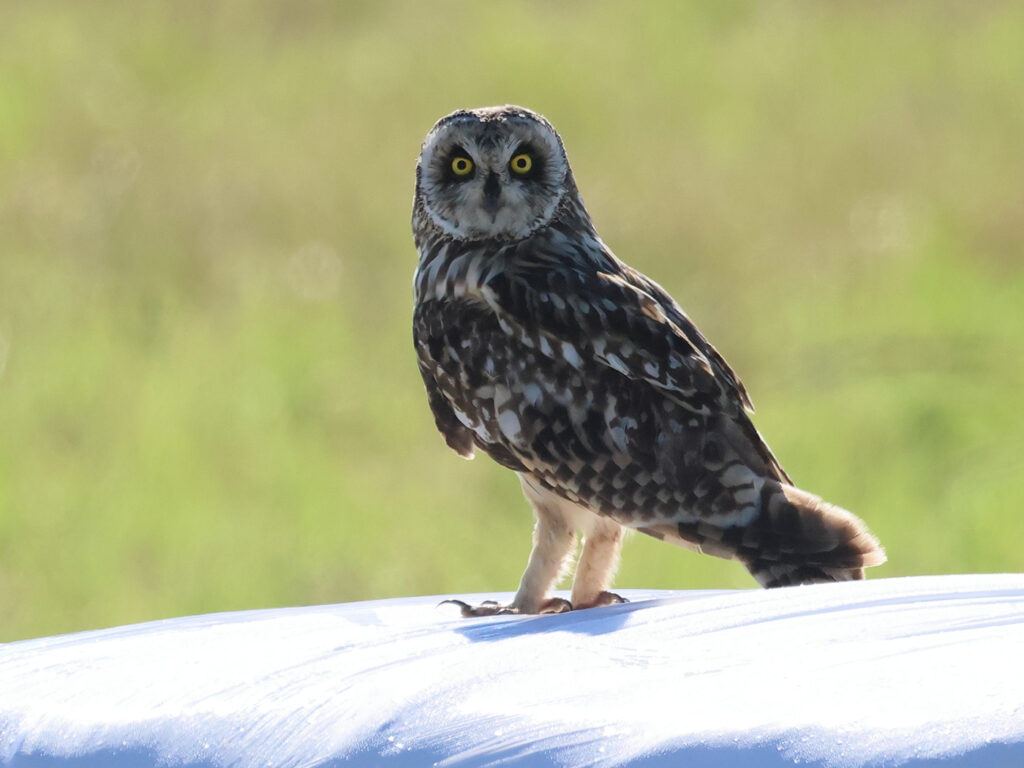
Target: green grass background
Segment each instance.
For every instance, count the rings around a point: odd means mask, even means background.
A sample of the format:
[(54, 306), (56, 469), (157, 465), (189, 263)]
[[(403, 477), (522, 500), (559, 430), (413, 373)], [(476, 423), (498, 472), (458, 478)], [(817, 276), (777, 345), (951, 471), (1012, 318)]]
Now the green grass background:
[[(1024, 98), (1024, 9), (1016, 3), (774, 3), (84, 2), (0, 4), (0, 641), (198, 612), (436, 593), (513, 590), (527, 558), (531, 518), (513, 475), (483, 458), (467, 464), (445, 448), (430, 419), (410, 343), (411, 277), (416, 261), (408, 224), (418, 146), (435, 119), (455, 108), (511, 102), (541, 110), (559, 127), (598, 230), (618, 254), (668, 287), (742, 375), (758, 407), (757, 423), (798, 483), (862, 515), (886, 545), (891, 561), (871, 576), (1018, 570), (1024, 565)], [(638, 538), (628, 543), (618, 585), (650, 588), (749, 587), (754, 583), (741, 567)]]

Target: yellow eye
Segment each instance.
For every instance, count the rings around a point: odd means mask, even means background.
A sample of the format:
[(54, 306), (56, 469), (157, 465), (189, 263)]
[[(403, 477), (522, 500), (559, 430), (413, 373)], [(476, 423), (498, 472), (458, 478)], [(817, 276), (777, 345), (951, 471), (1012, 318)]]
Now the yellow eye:
[(473, 169), (473, 161), (466, 157), (459, 156), (452, 159), (451, 164), (452, 172), (457, 176), (464, 177), (470, 174)]
[(528, 154), (522, 153), (513, 157), (510, 162), (510, 167), (513, 172), (521, 175), (529, 173), (531, 171), (533, 164), (532, 157)]

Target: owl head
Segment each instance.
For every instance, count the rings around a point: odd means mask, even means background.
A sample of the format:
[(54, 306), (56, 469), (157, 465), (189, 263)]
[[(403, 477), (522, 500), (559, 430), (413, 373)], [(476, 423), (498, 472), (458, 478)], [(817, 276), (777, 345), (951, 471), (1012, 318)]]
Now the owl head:
[(524, 238), (550, 221), (567, 195), (575, 196), (575, 186), (561, 139), (551, 124), (539, 114), (519, 106), (500, 106), (457, 111), (440, 119), (426, 136), (417, 165), (416, 216), (422, 216), (448, 236), (462, 240), (494, 238), (512, 240)]

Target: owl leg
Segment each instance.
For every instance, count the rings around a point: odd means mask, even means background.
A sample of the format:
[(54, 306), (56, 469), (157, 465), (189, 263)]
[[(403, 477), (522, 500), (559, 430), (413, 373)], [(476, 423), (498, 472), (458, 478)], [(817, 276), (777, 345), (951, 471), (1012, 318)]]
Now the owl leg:
[(539, 486), (525, 475), (519, 475), (525, 496), (533, 508), (536, 517), (531, 554), (516, 594), (510, 607), (519, 613), (561, 612), (572, 609), (572, 605), (563, 599), (545, 597), (566, 571), (576, 542), (576, 528), (568, 502)]
[(618, 566), (620, 554), (624, 538), (624, 530), (620, 524), (608, 517), (593, 515), (584, 533), (584, 546), (576, 570), (572, 592), (572, 602), (575, 609), (580, 609), (625, 602), (625, 598), (608, 591)]
[(443, 602), (458, 605), (464, 617), (482, 616), (500, 614), (530, 614), (559, 613), (572, 610), (573, 606), (568, 600), (546, 596), (565, 572), (575, 546), (578, 514), (591, 514), (545, 489), (526, 475), (519, 474), (524, 494), (534, 510), (536, 521), (533, 533), (533, 545), (528, 563), (513, 601), (507, 606), (489, 600), (475, 607), (454, 599)]

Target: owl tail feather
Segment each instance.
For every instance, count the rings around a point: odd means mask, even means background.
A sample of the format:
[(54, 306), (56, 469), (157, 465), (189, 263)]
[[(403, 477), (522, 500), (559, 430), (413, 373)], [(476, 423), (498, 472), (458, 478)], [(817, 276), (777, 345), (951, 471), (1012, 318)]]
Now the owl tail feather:
[(768, 588), (805, 584), (864, 579), (864, 568), (885, 563), (886, 556), (878, 541), (855, 515), (812, 494), (785, 483), (774, 480), (766, 480), (761, 493), (760, 511), (757, 517), (746, 525), (719, 527), (707, 522), (660, 525), (640, 530), (668, 541), (709, 554), (742, 562), (762, 587)]
[(759, 583), (766, 588), (823, 582), (863, 580), (865, 568), (885, 563), (886, 556), (878, 541), (861, 520), (849, 512), (814, 495), (790, 485), (772, 481), (762, 490), (760, 515), (752, 525), (752, 547), (741, 546), (735, 554)]

